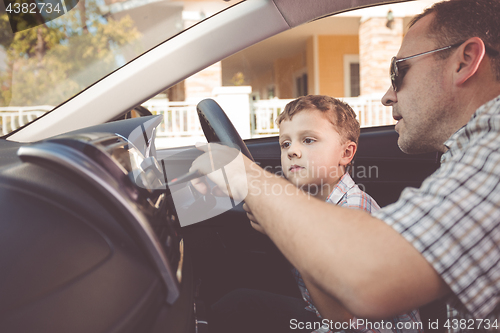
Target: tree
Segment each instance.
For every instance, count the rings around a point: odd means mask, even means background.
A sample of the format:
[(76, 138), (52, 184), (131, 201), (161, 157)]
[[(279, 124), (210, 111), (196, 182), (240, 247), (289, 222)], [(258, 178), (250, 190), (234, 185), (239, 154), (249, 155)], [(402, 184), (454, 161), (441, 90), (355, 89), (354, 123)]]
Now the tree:
[(0, 15), (0, 43), (6, 51), (7, 63), (7, 68), (0, 73), (0, 106), (13, 105), (21, 106), (38, 105), (57, 105), (69, 98), (111, 71), (120, 66), (121, 47), (130, 44), (139, 37), (139, 33), (135, 27), (131, 18), (127, 16), (118, 21), (101, 15), (96, 0), (80, 0), (79, 4), (66, 14), (54, 20), (30, 29), (23, 30), (9, 35), (4, 29), (8, 23), (7, 14)]

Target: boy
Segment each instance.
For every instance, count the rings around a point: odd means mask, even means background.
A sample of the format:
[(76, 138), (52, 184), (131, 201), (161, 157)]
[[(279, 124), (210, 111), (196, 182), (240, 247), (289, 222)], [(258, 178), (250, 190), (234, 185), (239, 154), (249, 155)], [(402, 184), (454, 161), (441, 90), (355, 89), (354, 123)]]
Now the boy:
[[(277, 119), (280, 131), (279, 138), (283, 175), (296, 186), (317, 198), (333, 204), (356, 209), (361, 209), (371, 213), (380, 209), (374, 199), (360, 189), (354, 182), (347, 171), (356, 152), (360, 132), (360, 128), (353, 110), (349, 105), (337, 99), (331, 97), (318, 95), (308, 95), (297, 99), (289, 103)], [(307, 306), (306, 310), (313, 311), (319, 318), (326, 318), (335, 322), (345, 323), (356, 320), (332, 298), (325, 296), (322, 292), (303, 280), (299, 272), (294, 267), (293, 272)], [(405, 328), (404, 322), (420, 322), (418, 311), (411, 312), (391, 319), (392, 325), (396, 327), (398, 322)], [(364, 332), (380, 332), (361, 325), (355, 329)], [(331, 327), (322, 326), (316, 332), (328, 332)], [(423, 332), (423, 330), (413, 329), (402, 330), (398, 332)], [(257, 230), (262, 231), (256, 223), (251, 223)]]

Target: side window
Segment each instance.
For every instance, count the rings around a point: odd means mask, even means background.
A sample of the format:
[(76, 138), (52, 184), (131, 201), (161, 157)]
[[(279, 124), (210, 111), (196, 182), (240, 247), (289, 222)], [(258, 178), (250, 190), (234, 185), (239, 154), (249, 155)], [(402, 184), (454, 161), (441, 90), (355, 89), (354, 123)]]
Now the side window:
[[(390, 85), (388, 69), (391, 57), (397, 53), (401, 44), (406, 25), (414, 14), (421, 12), (423, 6), (417, 7), (408, 2), (354, 11), (321, 19), (295, 28), (263, 41), (225, 59), (195, 74), (143, 104), (154, 113), (164, 114), (164, 122), (158, 134), (158, 147), (172, 147), (193, 144), (204, 139), (197, 120), (196, 105), (202, 98), (214, 98), (228, 115), (243, 139), (257, 138), (277, 135), (279, 131), (274, 121), (286, 104), (296, 97), (308, 94), (323, 94), (342, 99), (352, 106), (362, 127), (394, 124), (391, 108), (383, 106), (380, 100)], [(392, 14), (391, 24), (387, 24), (389, 10)]]
[(307, 83), (308, 78), (307, 69), (303, 69), (294, 75), (295, 83), (294, 91), (295, 91), (294, 97), (298, 97), (307, 95), (308, 93), (308, 81)]

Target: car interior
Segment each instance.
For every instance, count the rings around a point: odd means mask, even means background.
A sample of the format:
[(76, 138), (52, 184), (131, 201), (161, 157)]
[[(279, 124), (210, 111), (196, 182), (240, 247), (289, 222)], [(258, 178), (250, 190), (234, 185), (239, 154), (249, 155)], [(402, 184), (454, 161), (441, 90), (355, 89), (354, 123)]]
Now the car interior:
[[(182, 33), (189, 43), (174, 37), (97, 82), (34, 122), (13, 132), (0, 141), (0, 296), (0, 332), (73, 332), (123, 332), (160, 333), (209, 332), (209, 307), (232, 289), (243, 288), (257, 289), (300, 298), (300, 293), (290, 271), (291, 266), (269, 238), (253, 229), (240, 202), (230, 209), (220, 209), (210, 196), (192, 194), (179, 205), (174, 199), (177, 188), (167, 186), (168, 182), (183, 175), (201, 152), (193, 146), (158, 149), (155, 145), (155, 131), (161, 120), (139, 104), (199, 70), (258, 41), (311, 20), (352, 8), (396, 1), (350, 0), (317, 0), (317, 5), (305, 11), (301, 0), (250, 1), (241, 3), (217, 15), (217, 20), (203, 21)], [(439, 166), (440, 153), (406, 155), (399, 150), (394, 125), (362, 128), (358, 151), (350, 171), (354, 181), (383, 207), (395, 202), (405, 187), (416, 187)], [(235, 146), (267, 171), (278, 172), (280, 165), (280, 149), (277, 136), (243, 140), (221, 107), (211, 99), (198, 103), (197, 111), (206, 140)], [(202, 222), (181, 226), (178, 209), (216, 212)], [(203, 53), (202, 61), (194, 58)], [(190, 186), (185, 181), (182, 191)], [(131, 117), (133, 107), (137, 116)], [(249, 32), (241, 37), (241, 30)]]
[[(41, 325), (52, 332), (73, 331), (77, 332), (100, 331), (114, 323), (118, 331), (158, 332), (168, 327), (171, 332), (188, 332), (193, 324), (207, 322), (206, 309), (229, 291), (239, 288), (252, 288), (298, 297), (299, 292), (290, 272), (290, 265), (267, 237), (252, 229), (241, 204), (232, 209), (205, 221), (181, 228), (168, 189), (148, 191), (131, 181), (131, 166), (126, 167), (127, 156), (119, 156), (131, 151), (132, 144), (123, 139), (139, 126), (144, 126), (151, 117), (142, 117), (119, 121), (81, 130), (28, 146), (7, 142), (3, 142), (2, 159), (5, 169), (1, 178), (2, 209), (1, 260), (5, 269), (2, 280), (2, 330), (12, 332), (31, 331)], [(418, 185), (439, 166), (439, 154), (405, 155), (397, 147), (397, 136), (392, 126), (363, 129), (352, 173), (356, 181), (383, 206), (395, 201), (404, 187)], [(280, 164), (278, 139), (274, 137), (249, 140), (243, 143), (257, 163), (268, 170), (277, 169)], [(186, 170), (197, 155), (192, 148), (188, 154), (177, 154), (172, 163)], [(136, 150), (145, 151), (152, 148), (135, 144)], [(19, 209), (18, 202), (24, 202), (29, 209)], [(156, 258), (157, 253), (166, 253), (164, 258)], [(71, 302), (77, 296), (78, 304)]]

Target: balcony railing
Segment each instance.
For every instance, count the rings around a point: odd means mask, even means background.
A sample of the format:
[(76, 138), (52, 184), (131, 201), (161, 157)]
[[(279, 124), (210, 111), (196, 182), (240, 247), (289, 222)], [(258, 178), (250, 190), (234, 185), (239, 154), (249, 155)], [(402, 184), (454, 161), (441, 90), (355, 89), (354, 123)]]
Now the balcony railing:
[(196, 108), (196, 103), (178, 102), (173, 102), (166, 99), (160, 99), (159, 98), (149, 100), (141, 105), (145, 107), (154, 115), (163, 115), (163, 119), (157, 130), (157, 137), (173, 138), (174, 137), (182, 137), (199, 136), (203, 134), (198, 118)]
[(21, 127), (37, 118), (42, 115), (48, 111), (52, 110), (55, 107), (46, 105), (41, 106), (19, 107), (0, 107), (0, 133), (2, 136), (7, 134)]
[[(368, 97), (340, 98), (353, 108), (361, 127), (368, 127), (393, 124), (395, 123), (392, 117), (392, 109), (381, 104), (380, 96), (366, 96)], [(270, 100), (260, 100), (253, 103), (253, 113), (251, 118), (252, 134), (255, 137), (276, 134), (279, 132), (276, 122), (277, 117), (283, 110), (286, 104), (293, 99), (272, 99)]]
[[(196, 103), (180, 102), (172, 102), (167, 99), (155, 98), (141, 104), (156, 115), (162, 115), (163, 119), (157, 130), (157, 136), (161, 142), (160, 146), (167, 147), (193, 144), (203, 138), (203, 134), (196, 111)], [(251, 137), (259, 137), (275, 134), (279, 131), (275, 121), (286, 105), (292, 99), (272, 99), (256, 101), (250, 104), (250, 115)], [(362, 127), (393, 124), (391, 108), (382, 105), (379, 96), (370, 96), (368, 97), (344, 98), (342, 99), (352, 106)], [(0, 127), (2, 136), (18, 128), (40, 116), (54, 107), (46, 106), (20, 107), (6, 107), (0, 108)]]
[(384, 106), (381, 102), (381, 96), (377, 95), (372, 95), (372, 96), (349, 98), (342, 98), (343, 101), (347, 103), (352, 107), (356, 114), (361, 127), (369, 127), (386, 125), (395, 124), (396, 122), (392, 116), (392, 107)]

